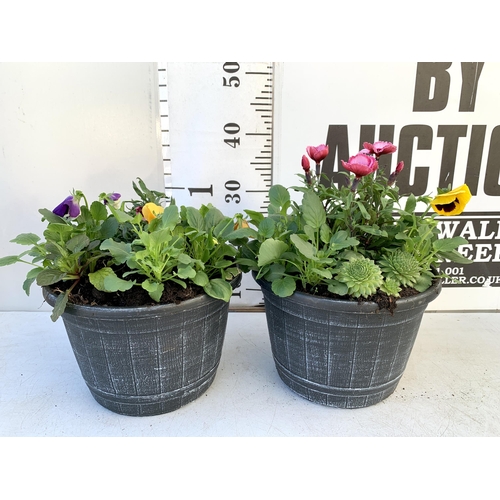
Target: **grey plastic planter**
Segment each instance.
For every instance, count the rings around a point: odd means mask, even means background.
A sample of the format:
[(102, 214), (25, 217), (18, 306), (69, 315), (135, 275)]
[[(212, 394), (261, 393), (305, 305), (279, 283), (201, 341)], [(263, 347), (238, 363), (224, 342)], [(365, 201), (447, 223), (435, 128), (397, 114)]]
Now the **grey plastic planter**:
[(404, 372), (414, 344), (424, 312), (428, 304), (438, 296), (441, 290), (440, 281), (423, 293), (413, 297), (398, 300), (397, 307), (392, 316), (388, 310), (379, 310), (375, 303), (359, 303), (355, 301), (333, 300), (296, 292), (291, 297), (280, 298), (272, 292), (270, 283), (263, 280), (257, 280), (263, 292), (272, 352), (279, 376), (289, 388), (306, 399), (323, 405), (342, 408), (362, 408), (378, 403), (393, 393)]
[[(229, 303), (202, 295), (177, 305), (173, 304), (132, 308), (84, 306), (68, 305), (62, 316), (71, 345), (83, 377), (92, 395), (99, 404), (116, 413), (133, 416), (149, 416), (171, 412), (191, 402), (201, 396), (213, 382), (220, 360), (227, 322)], [(54, 305), (56, 296), (44, 289), (44, 296), (49, 304)], [(231, 283), (235, 289), (241, 281), (241, 275)]]

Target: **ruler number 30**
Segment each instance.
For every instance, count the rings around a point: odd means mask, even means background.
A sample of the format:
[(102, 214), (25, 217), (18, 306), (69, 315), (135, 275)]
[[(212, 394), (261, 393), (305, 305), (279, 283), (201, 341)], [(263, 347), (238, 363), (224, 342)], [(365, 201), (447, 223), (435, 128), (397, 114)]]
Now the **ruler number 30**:
[[(233, 193), (225, 194), (225, 199), (226, 203), (234, 202), (239, 205), (241, 198), (239, 194), (234, 192), (239, 190), (241, 186), (239, 182), (235, 180), (230, 180), (225, 183), (225, 189)], [(223, 64), (223, 69), (226, 73), (233, 74), (239, 71), (240, 65), (236, 62), (227, 62)], [(232, 76), (230, 77), (223, 77), (223, 86), (232, 87), (239, 87), (240, 81), (237, 76)], [(240, 128), (238, 124), (234, 123), (227, 123), (224, 127), (224, 132), (230, 135), (234, 135), (240, 133)], [(240, 137), (224, 138), (224, 142), (233, 148), (240, 144)]]

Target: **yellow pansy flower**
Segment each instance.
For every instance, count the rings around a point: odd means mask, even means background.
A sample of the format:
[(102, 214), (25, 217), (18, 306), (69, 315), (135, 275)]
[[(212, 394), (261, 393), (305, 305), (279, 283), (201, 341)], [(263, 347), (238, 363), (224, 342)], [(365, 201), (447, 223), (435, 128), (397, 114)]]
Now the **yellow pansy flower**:
[(462, 213), (466, 205), (472, 197), (468, 186), (465, 184), (448, 192), (437, 195), (430, 203), (434, 211), (440, 215), (449, 216), (458, 215)]
[(142, 214), (145, 219), (149, 222), (150, 222), (158, 215), (162, 214), (164, 210), (164, 208), (151, 202), (146, 204), (145, 204), (142, 209)]

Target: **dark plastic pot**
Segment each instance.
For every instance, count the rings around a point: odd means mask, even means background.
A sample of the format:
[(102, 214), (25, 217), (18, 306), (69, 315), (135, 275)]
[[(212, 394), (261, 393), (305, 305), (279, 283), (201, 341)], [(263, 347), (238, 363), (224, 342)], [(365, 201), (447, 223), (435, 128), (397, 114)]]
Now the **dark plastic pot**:
[[(220, 361), (228, 315), (229, 303), (203, 295), (180, 303), (145, 307), (127, 308), (68, 305), (62, 317), (74, 353), (83, 377), (92, 395), (99, 404), (116, 413), (133, 416), (151, 416), (173, 411), (200, 397), (213, 382)], [(53, 305), (57, 297), (44, 287), (44, 296), (49, 304)], [(233, 288), (237, 287), (241, 280), (241, 275), (232, 282)]]
[(280, 298), (273, 293), (269, 282), (257, 280), (263, 292), (272, 352), (277, 370), (281, 378), (288, 387), (306, 399), (323, 405), (341, 408), (362, 408), (378, 403), (393, 393), (404, 372), (414, 344), (424, 312), (428, 304), (438, 296), (441, 290), (441, 280), (420, 295), (398, 300), (393, 316), (388, 310), (379, 310), (375, 303), (328, 299), (297, 292), (286, 298)]

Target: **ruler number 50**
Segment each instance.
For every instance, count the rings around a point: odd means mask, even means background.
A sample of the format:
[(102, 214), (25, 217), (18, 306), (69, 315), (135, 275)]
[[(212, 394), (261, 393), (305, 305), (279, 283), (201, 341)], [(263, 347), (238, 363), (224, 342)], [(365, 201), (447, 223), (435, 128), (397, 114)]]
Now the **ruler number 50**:
[[(223, 77), (223, 86), (233, 87), (239, 87), (240, 81), (237, 76), (232, 76), (230, 77)], [(227, 73), (231, 74), (236, 72), (241, 68), (237, 62), (225, 62), (223, 66), (223, 70)]]

